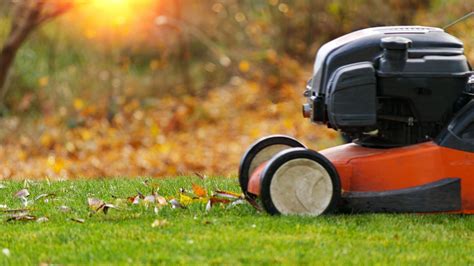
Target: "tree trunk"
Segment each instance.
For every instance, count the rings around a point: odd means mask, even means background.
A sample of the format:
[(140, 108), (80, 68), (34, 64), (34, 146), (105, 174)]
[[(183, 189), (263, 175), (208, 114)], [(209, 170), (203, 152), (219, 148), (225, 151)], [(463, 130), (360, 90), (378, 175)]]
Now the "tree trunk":
[(189, 42), (187, 33), (187, 29), (183, 28), (184, 27), (182, 21), (183, 21), (182, 12), (182, 4), (181, 0), (174, 0), (174, 19), (180, 23), (181, 23), (178, 39), (179, 59), (179, 63), (180, 71), (182, 75), (183, 83), (186, 92), (192, 95), (195, 93), (193, 86), (193, 83), (190, 71), (190, 63), (191, 55)]
[(32, 31), (36, 28), (36, 24), (41, 11), (33, 9), (26, 9), (26, 6), (19, 6), (15, 12), (10, 31), (0, 52), (0, 106), (3, 106), (3, 101), (7, 91), (7, 89), (5, 85), (7, 80), (10, 68), (11, 68), (17, 53), (19, 49)]
[(6, 95), (7, 89), (5, 85), (8, 77), (9, 71), (14, 61), (16, 55), (21, 45), (24, 41), (28, 35), (29, 31), (19, 33), (17, 32), (12, 32), (8, 38), (7, 37), (7, 42), (4, 46), (0, 52), (0, 104), (3, 104), (3, 100), (5, 95)]
[(31, 32), (32, 32), (40, 25), (62, 14), (72, 8), (72, 2), (67, 1), (56, 6), (46, 8), (48, 3), (44, 0), (24, 0), (14, 4), (16, 8), (14, 12), (10, 31), (0, 52), (0, 107), (2, 107), (4, 102), (4, 98), (7, 92), (7, 88), (5, 85), (8, 77), (9, 71), (12, 66), (16, 55), (18, 51)]

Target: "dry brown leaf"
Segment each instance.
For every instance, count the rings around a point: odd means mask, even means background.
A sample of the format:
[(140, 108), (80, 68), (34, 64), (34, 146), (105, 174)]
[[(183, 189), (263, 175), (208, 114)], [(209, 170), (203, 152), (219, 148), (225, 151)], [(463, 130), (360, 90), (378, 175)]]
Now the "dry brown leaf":
[(18, 212), (20, 213), (15, 213), (11, 215), (10, 216), (6, 221), (8, 222), (13, 221), (34, 221), (38, 218), (35, 216), (31, 215), (27, 212)]
[(216, 189), (214, 196), (222, 197), (230, 199), (238, 199), (243, 197), (242, 195), (234, 192), (229, 191), (217, 190)]
[(156, 200), (159, 205), (164, 206), (168, 205), (168, 203), (166, 199), (167, 198), (165, 198), (162, 196), (158, 196), (160, 195), (156, 196)]
[(105, 203), (103, 200), (95, 198), (88, 198), (88, 205), (90, 209), (96, 212), (101, 208), (102, 208)]
[(245, 200), (258, 211), (260, 212), (263, 211), (259, 204), (255, 201), (256, 200), (247, 196), (245, 196)]
[(194, 174), (198, 177), (203, 180), (207, 179), (207, 175), (202, 174), (198, 172), (194, 172)]
[(109, 209), (118, 209), (118, 207), (112, 204), (104, 204), (101, 209), (102, 209), (103, 213), (106, 214), (108, 213)]
[(129, 203), (134, 204), (139, 204), (139, 203), (141, 199), (139, 195), (136, 196), (128, 197), (127, 200)]

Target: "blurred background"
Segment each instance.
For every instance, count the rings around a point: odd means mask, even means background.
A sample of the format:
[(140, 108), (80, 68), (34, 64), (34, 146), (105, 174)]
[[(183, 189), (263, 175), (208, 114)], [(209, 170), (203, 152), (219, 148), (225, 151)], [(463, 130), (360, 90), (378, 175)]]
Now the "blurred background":
[[(441, 27), (474, 10), (474, 2), (463, 0), (317, 0), (37, 0), (44, 5), (35, 15), (46, 18), (30, 25), (27, 38), (21, 43), (0, 94), (0, 178), (69, 178), (90, 177), (204, 175), (232, 176), (236, 174), (240, 157), (250, 143), (262, 136), (278, 133), (292, 135), (317, 150), (340, 144), (341, 140), (337, 132), (312, 124), (301, 116), (302, 95), (306, 80), (310, 78), (316, 52), (323, 43), (349, 32), (372, 26), (416, 24)], [(39, 8), (33, 4), (36, 0), (0, 0), (0, 45), (7, 43), (29, 15), (25, 10)], [(464, 41), (467, 55), (474, 63), (474, 18), (450, 28), (448, 32)]]

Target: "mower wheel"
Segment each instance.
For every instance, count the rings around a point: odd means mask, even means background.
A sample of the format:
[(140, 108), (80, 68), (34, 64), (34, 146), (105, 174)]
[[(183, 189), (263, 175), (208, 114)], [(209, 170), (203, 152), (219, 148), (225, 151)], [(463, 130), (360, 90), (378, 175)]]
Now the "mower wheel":
[(264, 209), (271, 214), (298, 215), (303, 215), (316, 216), (334, 211), (341, 195), (340, 180), (336, 170), (332, 163), (322, 155), (314, 151), (301, 148), (293, 148), (281, 152), (273, 157), (268, 163), (262, 173), (261, 195), (260, 195)]
[(240, 163), (239, 172), (239, 181), (241, 189), (244, 194), (255, 199), (255, 195), (248, 193), (248, 185), (249, 179), (253, 171), (263, 163), (270, 160), (274, 155), (284, 150), (296, 147), (300, 147), (305, 148), (305, 146), (301, 143), (295, 139), (288, 136), (280, 135), (271, 135), (258, 140), (250, 146), (243, 156)]

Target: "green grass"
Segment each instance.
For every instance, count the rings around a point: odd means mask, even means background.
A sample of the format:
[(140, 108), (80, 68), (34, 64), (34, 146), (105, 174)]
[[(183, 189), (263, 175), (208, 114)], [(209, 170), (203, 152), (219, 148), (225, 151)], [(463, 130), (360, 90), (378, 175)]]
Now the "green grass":
[[(237, 205), (231, 208), (217, 207), (205, 212), (205, 204), (196, 203), (185, 209), (172, 209), (164, 206), (156, 215), (153, 209), (138, 205), (126, 205), (120, 210), (112, 210), (106, 215), (100, 213), (90, 216), (87, 197), (96, 197), (112, 203), (115, 197), (125, 198), (136, 194), (138, 189), (145, 194), (151, 192), (142, 183), (143, 179), (129, 180), (117, 179), (88, 181), (40, 182), (30, 184), (31, 199), (42, 193), (56, 193), (56, 197), (48, 202), (39, 201), (31, 205), (31, 213), (39, 217), (46, 216), (50, 220), (44, 223), (30, 222), (6, 222), (7, 215), (3, 212), (0, 222), (0, 250), (6, 248), (11, 252), (9, 257), (0, 252), (0, 265), (18, 265), (46, 263), (55, 264), (179, 264), (301, 264), (421, 264), (465, 265), (474, 264), (474, 216), (446, 215), (336, 215), (313, 218), (305, 217), (273, 217), (257, 212), (249, 205)], [(233, 179), (212, 178), (202, 181), (197, 178), (178, 178), (152, 181), (160, 184), (160, 195), (175, 196), (181, 186), (190, 189), (192, 181), (205, 186), (210, 190), (217, 188), (239, 192), (237, 181)], [(6, 187), (0, 190), (0, 205), (5, 204), (10, 208), (22, 207), (19, 200), (12, 195), (23, 187), (25, 183), (13, 182), (2, 182)], [(155, 219), (167, 220), (168, 224), (162, 227), (151, 227)], [(58, 209), (63, 205), (71, 207), (73, 211), (64, 213)], [(83, 224), (70, 221), (71, 217), (87, 219)]]

